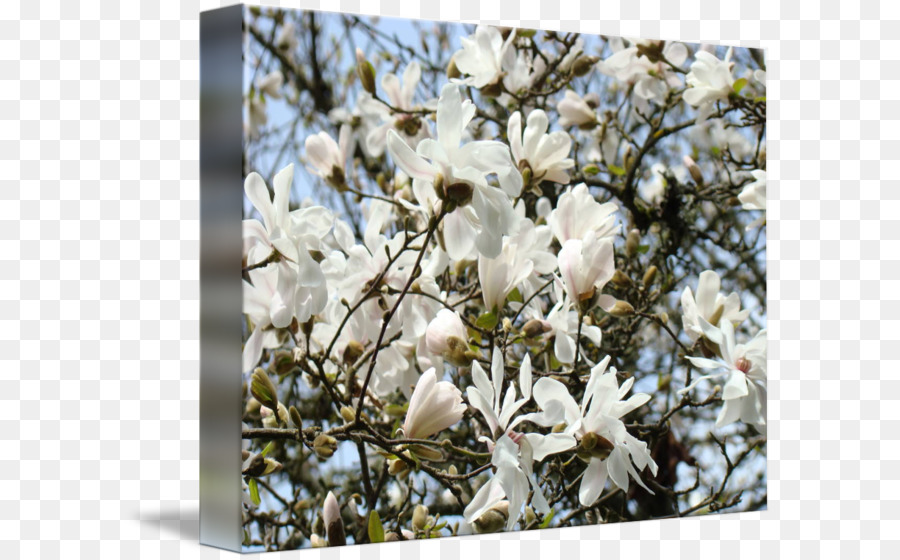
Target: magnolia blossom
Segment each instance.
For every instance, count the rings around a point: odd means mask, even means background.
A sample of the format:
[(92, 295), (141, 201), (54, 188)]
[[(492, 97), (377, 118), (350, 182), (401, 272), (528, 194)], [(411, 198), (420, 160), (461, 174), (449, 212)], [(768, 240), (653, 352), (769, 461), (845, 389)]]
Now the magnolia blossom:
[(252, 370), (259, 362), (264, 348), (274, 349), (278, 348), (286, 342), (287, 336), (286, 332), (273, 327), (273, 317), (277, 317), (286, 312), (287, 308), (282, 297), (277, 291), (278, 271), (276, 267), (269, 266), (265, 268), (252, 270), (248, 272), (251, 283), (243, 280), (243, 312), (254, 326), (249, 337), (245, 343), (242, 354), (242, 371), (246, 372)]
[(597, 122), (597, 115), (593, 108), (589, 105), (587, 101), (572, 90), (567, 89), (564, 94), (564, 98), (557, 103), (557, 110), (560, 116), (559, 123), (561, 127), (577, 126), (582, 127), (591, 126)]
[(598, 294), (614, 274), (615, 268), (613, 242), (607, 238), (598, 239), (595, 232), (589, 231), (583, 239), (569, 239), (563, 245), (558, 255), (559, 268), (568, 297), (586, 310), (599, 303), (604, 309), (611, 308), (615, 301), (611, 296)]
[(727, 99), (733, 91), (734, 79), (731, 69), (733, 65), (730, 61), (733, 49), (729, 47), (724, 60), (720, 60), (714, 55), (705, 51), (700, 51), (695, 54), (695, 60), (691, 66), (691, 70), (686, 77), (686, 82), (689, 87), (683, 94), (683, 98), (688, 104), (699, 108), (702, 121), (712, 112), (714, 103), (720, 100)]
[[(378, 119), (382, 123), (370, 129), (365, 136), (364, 144), (371, 155), (378, 157), (384, 153), (388, 130), (398, 131), (404, 141), (414, 149), (418, 146), (419, 141), (430, 136), (430, 132), (424, 118), (410, 113), (420, 109), (413, 101), (416, 89), (421, 77), (421, 68), (418, 62), (413, 61), (408, 64), (403, 73), (402, 80), (392, 72), (382, 76), (381, 85), (391, 107), (386, 106), (383, 102), (377, 100), (367, 93), (359, 102), (361, 112), (365, 117)], [(395, 114), (390, 107), (402, 111)], [(426, 102), (426, 107), (434, 104)]]
[(337, 143), (327, 132), (323, 131), (306, 138), (305, 145), (307, 157), (311, 165), (310, 171), (324, 179), (339, 190), (346, 190), (345, 168), (347, 159), (353, 150), (352, 129), (347, 125), (342, 125), (339, 134), (339, 139)]
[(403, 427), (405, 438), (423, 439), (450, 427), (460, 421), (467, 407), (463, 402), (461, 391), (448, 381), (438, 382), (433, 367), (422, 374), (411, 396)]
[(275, 40), (276, 47), (281, 51), (288, 53), (288, 58), (293, 59), (293, 54), (299, 46), (299, 40), (297, 36), (295, 25), (290, 21), (282, 26)]
[(723, 317), (717, 328), (710, 328), (706, 331), (709, 338), (718, 345), (719, 355), (717, 360), (701, 357), (688, 357), (692, 364), (699, 368), (716, 370), (725, 369), (723, 373), (711, 374), (697, 378), (691, 385), (679, 392), (683, 394), (693, 389), (699, 382), (709, 379), (725, 379), (722, 394), (723, 406), (716, 422), (716, 427), (722, 427), (739, 420), (745, 423), (754, 425), (762, 434), (766, 435), (766, 387), (767, 375), (766, 358), (767, 350), (766, 330), (761, 330), (749, 343), (735, 345), (735, 333), (731, 322)]
[(564, 384), (549, 377), (541, 378), (533, 387), (535, 401), (543, 411), (528, 415), (527, 420), (542, 426), (554, 426), (562, 422), (566, 424), (564, 433), (574, 436), (580, 443), (580, 455), (590, 457), (579, 488), (579, 500), (582, 505), (588, 506), (594, 503), (600, 495), (608, 477), (615, 484), (627, 492), (629, 485), (629, 475), (643, 487), (652, 494), (640, 478), (640, 472), (648, 466), (654, 476), (658, 467), (651, 457), (647, 444), (629, 435), (621, 418), (650, 400), (650, 395), (638, 393), (623, 401), (635, 381), (631, 377), (619, 387), (615, 368), (606, 369), (610, 360), (608, 356), (593, 368), (585, 390), (580, 408)]
[(459, 367), (469, 365), (471, 359), (468, 354), (469, 350), (467, 342), (467, 332), (458, 312), (454, 312), (446, 308), (439, 311), (434, 319), (429, 323), (425, 333), (425, 339), (428, 351), (434, 354), (439, 355), (455, 366)]
[[(561, 297), (558, 302), (550, 312), (546, 319), (551, 327), (549, 335), (554, 337), (554, 354), (559, 362), (565, 364), (572, 364), (575, 358), (576, 342), (579, 323), (579, 314), (572, 307), (572, 301), (567, 297)], [(581, 335), (586, 339), (591, 341), (598, 348), (602, 339), (601, 329), (595, 325), (581, 324)]]
[(256, 82), (256, 87), (260, 92), (273, 99), (280, 99), (281, 97), (280, 89), (283, 84), (284, 80), (283, 74), (279, 71), (273, 71), (268, 74)]
[(507, 66), (513, 65), (515, 58), (515, 49), (510, 48), (516, 33), (511, 32), (505, 42), (500, 32), (496, 27), (479, 25), (473, 35), (459, 39), (463, 47), (452, 56), (459, 71), (470, 76), (465, 83), (479, 89), (497, 81), (501, 76), (505, 60)]
[(765, 213), (766, 209), (766, 170), (755, 170), (750, 173), (755, 180), (745, 185), (738, 197), (744, 210), (763, 210), (762, 216), (747, 226), (747, 231), (765, 223), (766, 219)]
[(683, 327), (691, 340), (695, 341), (709, 332), (716, 329), (715, 325), (724, 320), (731, 324), (739, 323), (745, 320), (749, 314), (749, 310), (741, 310), (740, 296), (734, 291), (726, 297), (720, 293), (721, 279), (715, 271), (707, 270), (700, 274), (695, 297), (689, 286), (685, 288), (681, 298), (683, 315), (682, 319)]
[(618, 210), (618, 206), (614, 202), (599, 203), (590, 193), (586, 185), (582, 183), (568, 189), (559, 197), (556, 208), (549, 215), (548, 222), (555, 237), (562, 245), (571, 239), (583, 239), (590, 231), (599, 239), (612, 239), (619, 233), (620, 225), (616, 223), (615, 214)]
[(641, 105), (645, 108), (648, 100), (658, 104), (665, 102), (669, 89), (680, 85), (680, 80), (668, 63), (680, 67), (686, 60), (688, 52), (684, 44), (676, 42), (670, 42), (664, 46), (662, 41), (634, 40), (632, 46), (620, 49), (597, 66), (602, 72), (632, 85), (636, 101), (645, 101)]
[(508, 136), (513, 157), (523, 175), (525, 183), (547, 181), (566, 184), (570, 181), (566, 170), (574, 166), (574, 161), (567, 157), (571, 148), (572, 139), (565, 131), (557, 131), (547, 134), (549, 120), (544, 110), (536, 109), (529, 114), (523, 136), (521, 122), (521, 113), (517, 111), (508, 120)]
[(542, 460), (548, 455), (565, 451), (575, 446), (575, 440), (571, 435), (554, 433), (548, 434), (518, 432), (513, 429), (522, 421), (528, 419), (528, 414), (512, 419), (516, 412), (531, 399), (532, 387), (532, 369), (530, 356), (526, 354), (519, 371), (518, 384), (523, 397), (518, 400), (515, 387), (510, 385), (503, 394), (505, 369), (502, 351), (494, 347), (490, 380), (478, 362), (472, 363), (472, 377), (475, 385), (467, 388), (466, 394), (471, 405), (482, 414), (491, 432), (491, 437), (483, 436), (479, 439), (487, 443), (492, 453), (492, 463), (497, 470), (495, 476), (477, 492), (463, 514), (470, 523), (478, 519), (482, 514), (505, 498), (509, 500), (509, 517), (506, 529), (511, 529), (517, 520), (530, 488), (534, 490), (532, 500), (537, 510), (542, 513), (549, 512), (549, 506), (540, 487), (533, 479), (533, 462)]
[(518, 245), (506, 238), (503, 250), (499, 256), (493, 259), (480, 255), (478, 261), (478, 273), (486, 310), (498, 314), (503, 308), (507, 297), (516, 287), (531, 275), (535, 264), (523, 254)]
[[(509, 232), (517, 221), (510, 197), (518, 196), (522, 187), (521, 176), (511, 159), (509, 149), (504, 143), (493, 141), (475, 141), (460, 145), (463, 132), (475, 114), (475, 107), (469, 100), (463, 102), (457, 85), (447, 84), (443, 89), (438, 103), (437, 116), (438, 139), (423, 139), (414, 152), (393, 129), (388, 132), (388, 149), (396, 164), (414, 180), (413, 187), (417, 200), (431, 212), (438, 203), (450, 204), (453, 209), (443, 220), (443, 242), (450, 257), (455, 260), (466, 259), (474, 248), (487, 257), (493, 258), (500, 254), (503, 235)], [(488, 174), (498, 174), (500, 189), (489, 185), (486, 178)]]

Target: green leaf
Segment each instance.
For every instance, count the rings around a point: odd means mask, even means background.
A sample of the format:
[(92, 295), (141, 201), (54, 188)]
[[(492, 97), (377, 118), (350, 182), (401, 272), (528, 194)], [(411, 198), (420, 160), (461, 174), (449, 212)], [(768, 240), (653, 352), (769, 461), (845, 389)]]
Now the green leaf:
[(650, 246), (648, 245), (639, 245), (638, 250), (637, 248), (638, 253), (642, 254), (646, 254), (649, 250)]
[(369, 513), (368, 528), (368, 535), (371, 543), (383, 543), (385, 538), (384, 531), (378, 512), (373, 510)]
[(760, 96), (755, 98), (754, 97), (754, 102), (759, 103), (765, 103), (766, 101), (766, 96)]
[(543, 520), (539, 526), (540, 529), (544, 529), (549, 527), (555, 515), (555, 510), (551, 509), (546, 515)]
[(747, 85), (748, 81), (746, 78), (740, 78), (734, 82), (733, 87), (733, 91), (737, 94), (739, 94), (743, 88)]
[(250, 491), (251, 499), (255, 505), (259, 506), (261, 502), (259, 491), (256, 479), (250, 479), (248, 484)]
[(592, 176), (598, 174), (600, 171), (599, 167), (595, 164), (589, 164), (582, 168), (583, 173), (587, 176)]
[(617, 176), (624, 176), (626, 173), (625, 169), (622, 168), (614, 165), (608, 165), (607, 167), (610, 173)]
[(267, 454), (274, 449), (275, 443), (274, 441), (271, 441), (264, 449), (261, 453), (261, 457), (266, 457)]
[(507, 301), (520, 303), (524, 303), (523, 297), (519, 289), (515, 288), (509, 295), (507, 298)]
[(499, 322), (499, 318), (495, 313), (491, 312), (487, 312), (479, 317), (476, 321), (476, 326), (480, 328), (488, 330), (492, 330), (496, 327)]

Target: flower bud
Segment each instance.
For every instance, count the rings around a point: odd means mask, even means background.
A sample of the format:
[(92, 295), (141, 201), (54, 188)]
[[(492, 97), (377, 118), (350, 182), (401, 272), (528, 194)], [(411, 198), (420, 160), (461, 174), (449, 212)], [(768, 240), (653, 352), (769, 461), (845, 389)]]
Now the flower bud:
[(599, 95), (595, 92), (589, 92), (582, 98), (590, 108), (595, 109), (600, 106), (601, 102)]
[(302, 429), (302, 418), (297, 408), (292, 405), (289, 409), (289, 417), (291, 422), (294, 427), (298, 429)]
[(688, 170), (692, 178), (698, 186), (702, 186), (704, 183), (704, 179), (701, 171), (697, 163), (689, 156), (685, 155), (683, 158), (683, 162), (685, 166)]
[(645, 272), (643, 278), (643, 282), (644, 288), (649, 288), (652, 284), (656, 277), (658, 272), (658, 268), (654, 265), (651, 265)]
[(522, 328), (522, 334), (527, 338), (534, 338), (552, 330), (552, 326), (547, 321), (540, 319), (530, 319)]
[(361, 48), (356, 48), (357, 74), (364, 90), (373, 95), (376, 95), (375, 72), (374, 68), (370, 62), (366, 60)]
[(399, 478), (404, 478), (405, 474), (409, 472), (409, 468), (407, 464), (404, 460), (400, 459), (389, 460), (389, 474)]
[(530, 524), (536, 520), (536, 516), (534, 511), (531, 506), (526, 506), (525, 513), (525, 517), (526, 525)]
[(590, 456), (605, 459), (615, 447), (613, 443), (604, 437), (592, 432), (588, 432), (582, 437), (581, 444), (582, 450), (586, 451)]
[(269, 428), (276, 428), (283, 424), (287, 424), (289, 417), (288, 411), (283, 403), (278, 403), (276, 416), (273, 410), (267, 407), (260, 407), (260, 413), (264, 427)]
[(626, 235), (625, 249), (626, 255), (630, 258), (634, 257), (637, 253), (639, 249), (640, 245), (640, 231), (637, 229), (633, 229)]
[(337, 440), (333, 437), (326, 434), (321, 434), (316, 437), (313, 443), (313, 448), (318, 458), (324, 460), (329, 458), (333, 455), (337, 448)]
[(355, 340), (351, 340), (345, 347), (342, 358), (345, 365), (353, 365), (365, 351), (365, 348), (363, 344)]
[(582, 55), (574, 63), (572, 71), (575, 76), (581, 77), (587, 74), (597, 62), (599, 58), (595, 56), (590, 56)]
[(422, 445), (415, 444), (410, 446), (410, 451), (418, 458), (429, 461), (439, 461), (443, 460), (444, 456), (439, 450)]
[(256, 368), (251, 377), (251, 384), (250, 389), (252, 396), (259, 401), (261, 405), (265, 406), (272, 410), (277, 409), (278, 403), (277, 395), (275, 387), (268, 375), (262, 368)]
[(421, 504), (420, 504), (415, 507), (412, 518), (412, 527), (415, 529), (420, 531), (423, 530), (427, 523), (428, 512), (428, 508)]
[(618, 318), (625, 317), (629, 316), (634, 314), (635, 310), (631, 304), (623, 300), (617, 300), (615, 304), (607, 312), (611, 315)]
[(503, 500), (480, 516), (479, 518), (472, 523), (473, 527), (477, 533), (481, 534), (497, 532), (505, 526), (509, 517), (509, 501)]
[(632, 280), (623, 272), (617, 269), (614, 274), (610, 282), (616, 286), (624, 288), (629, 286), (632, 284)]
[(342, 546), (346, 544), (346, 536), (344, 531), (344, 527), (340, 512), (340, 507), (333, 493), (329, 491), (324, 502), (323, 511), (323, 519), (329, 546)]
[(449, 468), (448, 469), (448, 473), (451, 475), (456, 475), (458, 474), (458, 470), (456, 466), (451, 464)]
[(355, 411), (351, 407), (347, 406), (343, 406), (340, 410), (341, 416), (345, 422), (350, 423), (355, 421)]

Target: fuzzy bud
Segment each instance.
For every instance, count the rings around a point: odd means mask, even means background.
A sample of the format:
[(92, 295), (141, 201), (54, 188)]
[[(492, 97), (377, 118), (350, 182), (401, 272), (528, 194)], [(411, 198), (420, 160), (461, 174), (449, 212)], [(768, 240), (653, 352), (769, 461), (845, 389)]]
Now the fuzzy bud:
[(277, 393), (274, 385), (266, 372), (261, 368), (256, 368), (251, 377), (251, 384), (250, 389), (252, 396), (259, 401), (261, 405), (265, 406), (272, 410), (277, 409), (278, 405)]
[(527, 338), (534, 338), (539, 336), (552, 330), (552, 326), (546, 321), (539, 319), (532, 319), (525, 323), (522, 329), (522, 334)]
[(629, 316), (634, 314), (635, 310), (631, 304), (623, 300), (618, 300), (607, 312), (611, 315), (618, 318), (625, 317)]
[(481, 534), (497, 532), (505, 526), (509, 517), (509, 501), (503, 500), (480, 516), (479, 518), (472, 523), (473, 527), (477, 533)]
[(626, 254), (629, 258), (633, 258), (637, 253), (640, 246), (640, 231), (637, 229), (633, 229), (626, 235), (625, 250)]
[(298, 429), (302, 429), (302, 418), (297, 408), (292, 405), (289, 409), (289, 416), (290, 420), (294, 427)]
[(658, 269), (655, 265), (651, 265), (645, 272), (643, 278), (643, 282), (644, 288), (649, 288), (653, 283), (658, 273)]
[(590, 72), (599, 59), (597, 56), (580, 56), (575, 62), (573, 66), (572, 71), (575, 76), (581, 77)]
[(364, 89), (371, 94), (376, 95), (375, 72), (374, 68), (370, 62), (366, 60), (364, 55), (361, 49), (356, 48), (357, 74)]
[(697, 163), (689, 156), (685, 155), (683, 158), (683, 162), (685, 166), (688, 170), (692, 178), (698, 186), (702, 186), (704, 183), (704, 179), (701, 171)]
[(337, 448), (337, 440), (333, 437), (326, 434), (321, 434), (316, 437), (313, 443), (313, 448), (318, 458), (324, 460), (329, 458), (333, 455)]
[(460, 78), (462, 75), (457, 66), (455, 61), (455, 57), (452, 57), (448, 65), (446, 70), (446, 74), (447, 78), (451, 80), (456, 78)]
[(345, 365), (353, 365), (365, 351), (365, 348), (363, 344), (355, 340), (351, 340), (346, 346), (342, 358)]
[(329, 546), (342, 546), (346, 544), (346, 537), (342, 518), (340, 512), (340, 507), (333, 493), (329, 492), (324, 502), (323, 509), (323, 519)]
[(421, 504), (420, 504), (415, 507), (412, 518), (412, 524), (413, 528), (419, 531), (423, 530), (427, 523), (428, 513), (428, 508)]

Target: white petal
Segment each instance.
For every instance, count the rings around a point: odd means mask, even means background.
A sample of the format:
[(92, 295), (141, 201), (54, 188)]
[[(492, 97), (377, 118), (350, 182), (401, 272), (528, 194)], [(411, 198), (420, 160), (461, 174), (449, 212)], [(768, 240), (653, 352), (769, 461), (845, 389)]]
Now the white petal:
[(608, 475), (607, 468), (604, 461), (593, 457), (584, 473), (579, 490), (579, 500), (582, 505), (588, 506), (594, 503), (599, 497), (605, 486)]

